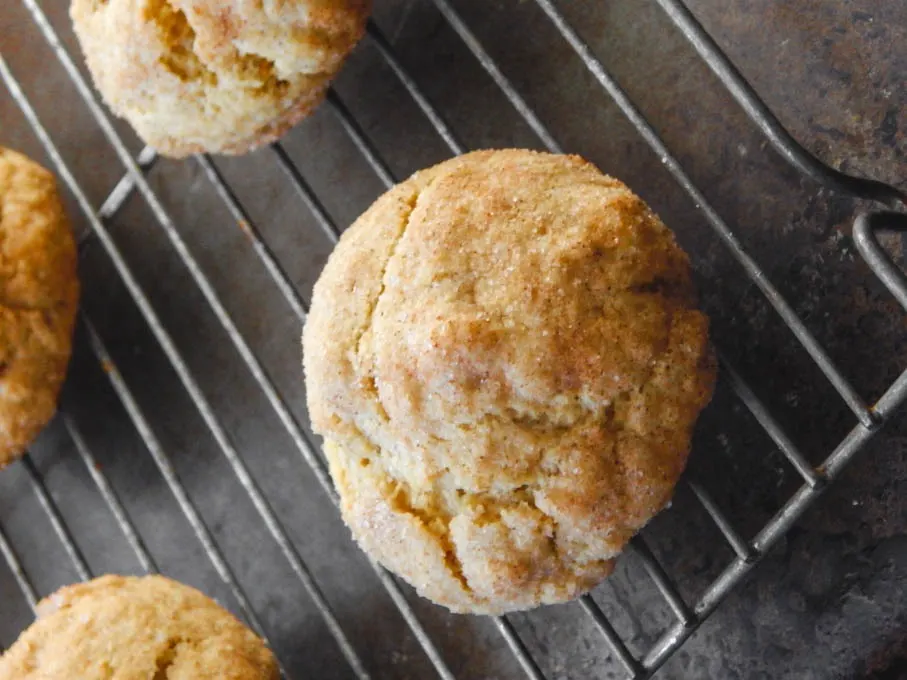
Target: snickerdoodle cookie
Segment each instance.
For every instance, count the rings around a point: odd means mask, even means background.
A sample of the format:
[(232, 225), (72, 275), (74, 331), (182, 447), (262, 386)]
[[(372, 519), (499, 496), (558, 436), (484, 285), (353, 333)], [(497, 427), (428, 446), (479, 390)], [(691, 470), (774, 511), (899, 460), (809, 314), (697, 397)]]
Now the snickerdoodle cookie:
[(0, 147), (0, 468), (19, 456), (54, 414), (59, 390), (64, 379), (71, 351), (71, 340), (79, 293), (75, 242), (52, 176), (48, 171), (19, 153)]
[(96, 86), (112, 110), (129, 121), (144, 141), (167, 156), (179, 157), (198, 152), (241, 153), (274, 140), (305, 116), (323, 99), (329, 82), (364, 32), (372, 0), (288, 0), (261, 2), (206, 0), (72, 0), (71, 11), (74, 27)]
[(119, 680), (178, 679), (277, 680), (279, 672), (275, 659), (262, 641), (229, 613), (197, 590), (160, 576), (136, 577), (105, 576), (86, 583), (63, 588), (39, 604), (38, 618), (0, 659), (0, 680), (98, 680), (112, 678)]
[(624, 185), (577, 157), (509, 150), (471, 153), (420, 172), (385, 194), (345, 233), (316, 286), (303, 340), (308, 403), (314, 429), (322, 435), (346, 522), (365, 551), (415, 586), (421, 594), (458, 612), (498, 613), (568, 600), (590, 589), (612, 571), (612, 561), (632, 535), (668, 502), (687, 459), (694, 422), (711, 395), (716, 371), (705, 317), (697, 308), (687, 257), (659, 218)]

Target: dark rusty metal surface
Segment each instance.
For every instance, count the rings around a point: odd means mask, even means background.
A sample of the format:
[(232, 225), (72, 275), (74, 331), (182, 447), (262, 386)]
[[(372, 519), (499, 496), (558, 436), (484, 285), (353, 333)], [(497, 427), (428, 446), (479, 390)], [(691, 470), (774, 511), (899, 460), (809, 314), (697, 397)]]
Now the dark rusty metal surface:
[[(563, 1), (558, 5), (598, 54), (864, 397), (874, 400), (907, 365), (905, 316), (856, 254), (850, 236), (852, 217), (862, 206), (819, 188), (781, 161), (653, 1)], [(664, 668), (664, 678), (901, 678), (907, 628), (907, 426), (893, 421), (832, 490)], [(822, 459), (854, 423), (853, 416), (637, 135), (531, 1), (457, 0), (456, 7), (561, 144), (631, 184), (676, 231), (693, 258), (718, 342), (812, 462)], [(796, 137), (833, 166), (907, 187), (907, 3), (824, 0), (694, 0), (688, 4)], [(382, 678), (430, 678), (430, 667), (313, 480), (280, 434), (273, 415), (251, 383), (141, 201), (134, 198), (111, 224), (118, 242), (269, 496), (369, 666)], [(320, 678), (351, 678), (321, 622), (259, 524), (100, 250), (94, 243), (84, 256), (85, 304), (131, 383), (279, 647), (297, 669)], [(252, 259), (245, 237), (227, 215), (195, 164), (163, 161), (150, 174), (184, 236), (295, 411), (304, 419), (296, 325)], [(63, 405), (81, 425), (164, 570), (231, 602), (153, 471), (153, 467), (81, 339)], [(541, 146), (428, 0), (386, 0), (375, 17), (417, 79), (468, 147)], [(800, 481), (725, 385), (702, 420), (690, 472), (704, 484), (747, 538), (757, 531)], [(0, 47), (94, 202), (99, 204), (122, 170), (22, 6), (10, 0), (0, 8)], [(367, 41), (336, 84), (339, 93), (399, 178), (449, 155), (447, 150)], [(217, 162), (306, 298), (330, 247), (265, 152)], [(56, 423), (35, 447), (35, 458), (95, 571), (133, 571), (138, 568)], [(322, 110), (288, 136), (287, 147), (339, 225), (350, 224), (382, 188), (328, 112)], [(549, 678), (621, 678), (621, 670), (578, 607), (563, 606), (517, 615), (512, 620)], [(689, 600), (698, 595), (733, 554), (685, 489), (644, 533)], [(21, 467), (0, 473), (0, 524), (11, 535), (42, 594), (76, 578), (33, 498)], [(520, 671), (488, 620), (454, 617), (414, 597), (412, 601), (458, 678), (518, 678)], [(594, 596), (636, 653), (645, 651), (672, 616), (631, 555)], [(8, 644), (31, 616), (0, 564), (0, 644)], [(6, 92), (0, 89), (0, 143), (43, 156)], [(46, 9), (71, 46), (63, 0), (46, 1)]]

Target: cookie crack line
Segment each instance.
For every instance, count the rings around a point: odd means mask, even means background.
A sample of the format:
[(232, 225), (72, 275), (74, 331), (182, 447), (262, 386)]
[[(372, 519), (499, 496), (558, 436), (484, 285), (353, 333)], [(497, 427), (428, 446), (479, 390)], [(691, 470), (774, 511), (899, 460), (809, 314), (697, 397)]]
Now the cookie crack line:
[[(435, 538), (445, 555), (445, 565), (454, 579), (459, 583), (466, 593), (472, 596), (473, 591), (465, 575), (462, 562), (457, 552), (455, 543), (451, 540), (450, 531), (451, 516), (442, 511), (435, 516), (428, 515), (428, 511), (420, 508), (413, 504), (409, 488), (406, 483), (396, 479), (385, 471), (385, 476), (395, 485), (393, 499), (396, 510), (404, 512), (414, 518), (421, 524), (425, 531)], [(440, 531), (433, 519), (440, 519), (443, 527)]]
[[(195, 51), (196, 32), (183, 10), (175, 6), (172, 0), (155, 0), (145, 8), (146, 16), (157, 26), (161, 41), (168, 50), (181, 45), (186, 51), (185, 56), (193, 67), (197, 68), (201, 73), (193, 73), (192, 69), (178, 63), (176, 55), (162, 54), (159, 58), (159, 62), (164, 68), (182, 81), (196, 81), (206, 85), (206, 80), (217, 82), (217, 73), (208, 67)], [(172, 21), (172, 27), (168, 19)]]
[[(212, 68), (211, 64), (202, 58), (196, 49), (198, 34), (185, 12), (174, 4), (172, 0), (157, 0), (158, 12), (154, 13), (153, 20), (157, 25), (162, 39), (167, 47), (172, 47), (181, 40), (185, 43), (186, 54), (184, 55), (200, 73), (194, 73), (180, 64), (170, 55), (161, 55), (160, 62), (166, 69), (182, 80), (200, 82), (203, 86), (216, 85), (222, 75), (230, 75), (221, 69)], [(290, 81), (281, 77), (278, 71), (276, 61), (253, 51), (244, 52), (232, 42), (237, 70), (234, 75), (244, 79), (248, 74), (247, 66), (254, 70), (258, 67), (257, 84), (249, 89), (264, 90), (273, 82), (278, 92), (290, 85)], [(306, 71), (302, 75), (311, 78), (316, 78), (326, 75), (328, 70), (323, 69)], [(176, 29), (169, 28), (166, 20), (172, 18)]]
[[(435, 516), (429, 516), (429, 511), (419, 507), (413, 503), (409, 485), (391, 474), (381, 462), (381, 446), (376, 442), (354, 421), (346, 423), (360, 438), (371, 446), (377, 454), (373, 464), (380, 468), (380, 477), (382, 483), (394, 490), (390, 497), (389, 504), (394, 511), (403, 512), (418, 521), (425, 531), (435, 538), (445, 554), (445, 562), (454, 577), (461, 585), (467, 593), (472, 593), (454, 544), (450, 540), (450, 524), (453, 518), (449, 513), (440, 512)], [(445, 530), (438, 531), (436, 522), (430, 520), (441, 520)]]
[[(458, 513), (451, 514), (438, 508), (433, 509), (420, 507), (414, 502), (409, 484), (388, 472), (381, 463), (380, 456), (373, 463), (381, 469), (380, 480), (393, 491), (389, 494), (389, 504), (393, 510), (410, 516), (431, 536), (436, 540), (444, 555), (444, 562), (452, 577), (456, 579), (466, 594), (478, 601), (486, 599), (477, 597), (467, 578), (455, 543), (451, 540), (450, 525)], [(559, 564), (564, 562), (557, 536), (560, 528), (558, 519), (539, 506), (536, 496), (542, 489), (540, 483), (523, 485), (511, 491), (526, 491), (511, 502), (507, 502), (507, 494), (486, 494), (466, 492), (464, 498), (465, 505), (492, 504), (496, 520), (500, 520), (502, 511), (519, 507), (524, 504), (529, 508), (539, 513), (540, 517), (551, 523), (551, 535), (546, 537), (553, 557)], [(381, 447), (369, 438), (365, 432), (354, 423), (348, 424), (359, 436), (379, 452)]]
[(160, 651), (155, 660), (155, 670), (152, 680), (168, 680), (170, 677), (170, 669), (174, 664), (178, 653), (177, 648), (185, 641), (181, 638), (172, 638), (167, 641), (167, 645), (164, 649)]
[(522, 499), (529, 507), (537, 512), (551, 522), (551, 535), (547, 537), (550, 549), (552, 550), (553, 556), (558, 563), (563, 564), (564, 560), (558, 541), (558, 533), (560, 529), (560, 522), (552, 515), (539, 506), (536, 498), (536, 494), (541, 492), (541, 488), (540, 483), (529, 487), (528, 499)]
[(396, 253), (398, 246), (403, 239), (410, 225), (412, 216), (418, 205), (419, 200), (427, 188), (417, 193), (409, 199), (409, 210), (405, 216), (399, 233), (391, 245), (389, 253), (380, 273), (381, 285), (379, 290), (367, 312), (365, 321), (355, 340), (356, 353), (357, 360), (361, 355), (361, 345), (364, 337), (372, 327), (375, 312), (385, 292), (387, 285), (387, 271)]

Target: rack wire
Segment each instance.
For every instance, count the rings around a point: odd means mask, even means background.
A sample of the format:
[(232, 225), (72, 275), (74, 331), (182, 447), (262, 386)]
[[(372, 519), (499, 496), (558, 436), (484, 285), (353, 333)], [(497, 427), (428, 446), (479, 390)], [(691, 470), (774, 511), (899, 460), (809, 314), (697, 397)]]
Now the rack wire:
[[(688, 638), (836, 478), (907, 397), (907, 371), (901, 374), (872, 406), (866, 403), (696, 185), (636, 106), (551, 0), (534, 0), (560, 34), (654, 152), (747, 275), (752, 280), (854, 414), (857, 423), (819, 466), (811, 465), (743, 377), (719, 350), (722, 373), (736, 394), (800, 476), (803, 484), (752, 540), (745, 539), (706, 490), (694, 481), (687, 482), (696, 498), (736, 555), (694, 603), (687, 603), (642, 536), (630, 545), (676, 619), (644, 655), (634, 656), (600, 606), (588, 595), (577, 604), (587, 614), (605, 643), (633, 680), (650, 677)], [(105, 225), (135, 192), (141, 195), (300, 455), (304, 459), (330, 503), (339, 502), (321, 456), (237, 326), (146, 177), (157, 157), (150, 148), (132, 156), (37, 0), (22, 0), (125, 169), (125, 174), (98, 209), (92, 205), (1, 53), (0, 76), (91, 228), (87, 237), (100, 243), (240, 484), (248, 495), (262, 523), (312, 601), (355, 677), (371, 678), (366, 665), (225, 428)], [(907, 195), (890, 185), (846, 175), (825, 165), (796, 142), (680, 0), (656, 0), (783, 159), (825, 188), (884, 206), (890, 209), (857, 216), (854, 233), (858, 251), (903, 307), (907, 310), (907, 280), (879, 244), (879, 232), (907, 230)], [(91, 319), (84, 314), (79, 317), (92, 351), (215, 571), (233, 594), (246, 621), (267, 640), (265, 627), (174, 467), (162, 443)], [(229, 213), (243, 230), (276, 290), (302, 324), (306, 320), (307, 305), (222, 173), (208, 156), (194, 158)], [(449, 0), (431, 1), (546, 149), (560, 152), (560, 144), (497, 64)], [(61, 418), (72, 444), (142, 568), (150, 574), (158, 569), (143, 539), (73, 418), (64, 412)], [(464, 153), (466, 148), (402, 63), (392, 45), (376, 24), (368, 23), (367, 37), (452, 154)], [(27, 454), (20, 463), (39, 503), (80, 579), (90, 578), (91, 570), (32, 458)], [(456, 677), (393, 576), (374, 562), (370, 565), (440, 678)], [(341, 98), (331, 90), (326, 103), (359, 153), (386, 188), (398, 181)], [(335, 243), (340, 231), (282, 143), (270, 146), (276, 163), (324, 233)], [(507, 617), (496, 617), (493, 622), (529, 679), (541, 680), (546, 676)], [(39, 596), (9, 539), (0, 528), (0, 550), (27, 603), (33, 608)]]

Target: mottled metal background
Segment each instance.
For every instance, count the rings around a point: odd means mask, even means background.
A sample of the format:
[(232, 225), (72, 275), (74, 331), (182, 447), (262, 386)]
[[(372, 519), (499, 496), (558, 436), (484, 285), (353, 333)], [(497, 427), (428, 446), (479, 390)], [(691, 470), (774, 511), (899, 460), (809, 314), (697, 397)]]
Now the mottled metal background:
[[(612, 72), (864, 397), (872, 401), (907, 365), (905, 317), (855, 252), (850, 234), (857, 203), (816, 188), (774, 153), (652, 0), (560, 1), (559, 6)], [(902, 419), (890, 424), (840, 481), (661, 672), (663, 678), (907, 678), (907, 573), (907, 430)], [(537, 8), (525, 0), (456, 0), (455, 5), (561, 143), (632, 185), (671, 224), (693, 257), (717, 339), (812, 461), (822, 460), (854, 423), (853, 416), (652, 154)], [(690, 0), (693, 10), (796, 137), (833, 166), (900, 185), (907, 183), (907, 2), (889, 0)], [(375, 677), (396, 679), (433, 677), (431, 667), (226, 338), (141, 198), (133, 197), (111, 223), (113, 235)], [(84, 303), (275, 642), (297, 677), (348, 678), (351, 673), (306, 595), (261, 523), (99, 246), (90, 241), (83, 254)], [(305, 418), (298, 340), (300, 329), (196, 163), (161, 161), (149, 178), (240, 327), (299, 418)], [(211, 567), (80, 334), (62, 408), (74, 417), (164, 572), (236, 605)], [(377, 0), (376, 18), (415, 77), (469, 147), (541, 146), (429, 0)], [(729, 391), (722, 387), (701, 423), (691, 467), (747, 537), (755, 533), (799, 484), (799, 478)], [(19, 0), (3, 0), (0, 10), (0, 49), (91, 198), (98, 206), (124, 171)], [(447, 157), (447, 150), (368, 40), (362, 43), (336, 88), (398, 177)], [(267, 151), (217, 163), (306, 299), (331, 246)], [(94, 572), (138, 572), (139, 566), (57, 421), (34, 446), (34, 458)], [(323, 109), (288, 135), (285, 145), (338, 224), (348, 225), (383, 189), (332, 114)], [(579, 606), (555, 606), (511, 618), (549, 678), (622, 678), (622, 672)], [(644, 533), (689, 600), (697, 596), (733, 555), (687, 490)], [(77, 578), (36, 500), (21, 464), (0, 473), (0, 519), (41, 595)], [(521, 672), (489, 620), (450, 615), (406, 592), (454, 671), (461, 678), (517, 678)], [(594, 595), (634, 651), (645, 651), (672, 617), (633, 557)], [(5, 566), (0, 563), (0, 645), (9, 645), (32, 616)], [(6, 90), (0, 89), (0, 143), (46, 159)], [(69, 46), (75, 49), (64, 0), (41, 3)], [(88, 227), (73, 202), (70, 209), (80, 233)], [(120, 126), (135, 151), (141, 146), (124, 125)]]

